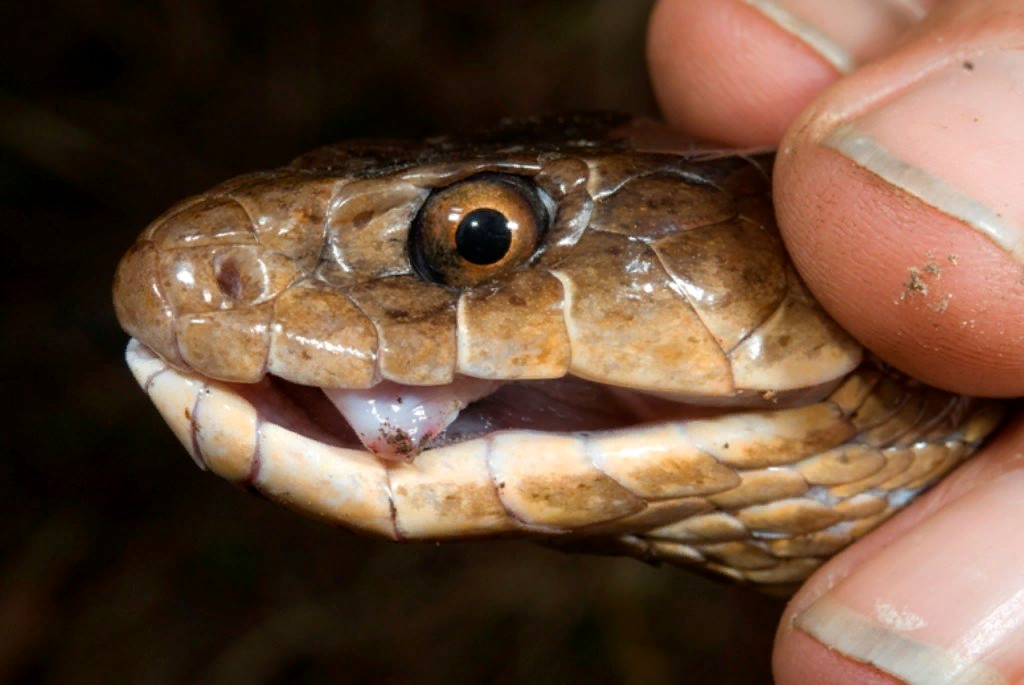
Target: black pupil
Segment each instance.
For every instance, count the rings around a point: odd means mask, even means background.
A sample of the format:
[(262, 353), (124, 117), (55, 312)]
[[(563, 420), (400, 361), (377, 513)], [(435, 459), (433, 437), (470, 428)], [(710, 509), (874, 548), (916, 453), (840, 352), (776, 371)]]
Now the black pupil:
[(462, 219), (456, 231), (455, 241), (458, 252), (462, 257), (473, 264), (482, 265), (494, 264), (503, 258), (511, 245), (512, 235), (508, 220), (502, 213), (490, 208), (481, 208), (471, 212)]

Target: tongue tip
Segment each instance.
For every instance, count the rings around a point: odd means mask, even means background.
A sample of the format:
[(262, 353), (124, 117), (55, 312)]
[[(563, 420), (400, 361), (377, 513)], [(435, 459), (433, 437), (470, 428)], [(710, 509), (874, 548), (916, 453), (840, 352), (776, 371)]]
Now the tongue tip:
[(416, 438), (400, 428), (386, 427), (381, 427), (378, 436), (363, 441), (364, 446), (375, 456), (380, 459), (390, 461), (411, 461), (422, 452), (433, 437), (435, 433), (427, 433)]
[(472, 402), (488, 394), (502, 383), (498, 381), (459, 377), (454, 383), (440, 386), (407, 386), (386, 380), (370, 389), (350, 390), (335, 388), (321, 388), (323, 392), (345, 418), (366, 449), (382, 460), (410, 461), (421, 452), (458, 417), (460, 411)]

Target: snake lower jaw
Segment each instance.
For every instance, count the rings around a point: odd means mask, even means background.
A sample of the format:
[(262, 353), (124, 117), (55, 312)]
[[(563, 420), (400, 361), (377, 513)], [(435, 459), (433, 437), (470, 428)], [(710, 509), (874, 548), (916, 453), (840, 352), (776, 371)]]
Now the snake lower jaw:
[[(1001, 403), (955, 396), (908, 382), (866, 363), (823, 400), (806, 406), (768, 411), (735, 411), (697, 407), (697, 417), (636, 425), (637, 412), (622, 414), (623, 393), (573, 378), (554, 383), (509, 384), (463, 412), (466, 429), (456, 422), (437, 443), (409, 460), (382, 460), (368, 452), (320, 390), (269, 379), (250, 385), (225, 383), (175, 369), (134, 339), (125, 353), (133, 374), (199, 466), (301, 512), (360, 532), (394, 540), (435, 540), (515, 536), (558, 541), (560, 545), (702, 568), (738, 581), (780, 586), (801, 581), (827, 558), (905, 506), (914, 496), (970, 455), (1002, 419)], [(581, 433), (542, 432), (539, 428), (564, 427), (568, 417), (556, 409), (527, 416), (520, 409), (524, 392), (537, 398), (563, 393), (586, 420)], [(639, 394), (648, 408), (680, 405)], [(506, 429), (490, 432), (504, 411)]]

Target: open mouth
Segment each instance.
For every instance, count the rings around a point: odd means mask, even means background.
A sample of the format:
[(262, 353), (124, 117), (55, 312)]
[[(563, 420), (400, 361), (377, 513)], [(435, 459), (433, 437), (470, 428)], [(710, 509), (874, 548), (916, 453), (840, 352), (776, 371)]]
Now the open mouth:
[[(825, 398), (840, 383), (836, 380), (814, 388), (787, 393), (742, 394), (723, 398), (665, 397), (658, 394), (604, 384), (570, 375), (555, 379), (503, 381), (456, 376), (451, 384), (432, 386), (411, 386), (384, 380), (368, 389), (323, 388), (301, 385), (268, 373), (260, 382), (248, 384), (205, 380), (231, 391), (251, 405), (262, 421), (273, 423), (293, 433), (334, 447), (366, 451), (385, 466), (414, 461), (421, 453), (489, 436), (498, 432), (538, 432), (560, 434), (581, 434), (718, 417), (741, 410), (803, 406)], [(146, 347), (138, 345), (137, 355), (152, 354)]]
[[(605, 386), (569, 376), (562, 379), (505, 383), (462, 377), (445, 386), (409, 386), (383, 381), (369, 390), (324, 389), (298, 385), (269, 375), (263, 383), (239, 390), (258, 407), (279, 406), (282, 398), (289, 403), (289, 415), (274, 417), (285, 421), (292, 430), (303, 433), (305, 418), (323, 431), (319, 434), (340, 446), (366, 450), (384, 461), (413, 460), (423, 451), (486, 436), (500, 430), (527, 430), (553, 432), (575, 432), (614, 429), (640, 423), (640, 419), (615, 392)], [(279, 398), (276, 402), (263, 393), (277, 393)]]
[(535, 431), (555, 433), (584, 433), (716, 417), (757, 406), (774, 409), (806, 405), (821, 400), (835, 388), (838, 381), (787, 395), (769, 394), (732, 398), (700, 398), (704, 403), (694, 403), (695, 398), (674, 399), (636, 390), (612, 386), (569, 375), (555, 379), (502, 382), (460, 376), (446, 386), (410, 386), (384, 381), (368, 390), (323, 389), (300, 385), (269, 375), (262, 384), (237, 387), (240, 393), (260, 408), (288, 406), (287, 414), (274, 414), (274, 419), (305, 435), (310, 422), (321, 429), (316, 436), (338, 446), (367, 450), (381, 460), (412, 460), (423, 451), (483, 437), (498, 431)]
[[(425, 388), (383, 383), (369, 390), (340, 391), (300, 385), (269, 375), (253, 384), (223, 382), (175, 369), (135, 339), (125, 353), (134, 375), (199, 466), (306, 513), (392, 539), (430, 539), (532, 533), (600, 532), (604, 526), (652, 528), (710, 508), (704, 496), (736, 488), (742, 481), (736, 470), (789, 464), (795, 455), (817, 453), (847, 439), (853, 430), (840, 409), (816, 400), (835, 391), (837, 380), (815, 388), (772, 395), (740, 395), (708, 405), (709, 398), (663, 397), (568, 376), (553, 380), (499, 383), (465, 378), (450, 385)], [(755, 502), (779, 497), (779, 491), (753, 487), (744, 497)], [(845, 401), (860, 402), (870, 386), (859, 382)]]

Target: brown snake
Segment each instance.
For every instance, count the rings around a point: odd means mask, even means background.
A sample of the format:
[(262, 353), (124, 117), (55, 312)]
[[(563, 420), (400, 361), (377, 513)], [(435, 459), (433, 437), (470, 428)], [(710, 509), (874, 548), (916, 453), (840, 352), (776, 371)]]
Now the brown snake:
[(786, 255), (774, 221), (770, 191), (771, 156), (718, 153), (679, 145), (650, 124), (619, 115), (595, 114), (508, 121), (475, 137), (404, 141), (357, 141), (313, 151), (284, 168), (235, 178), (173, 207), (145, 230), (119, 265), (113, 292), (118, 318), (133, 339), (126, 354), (133, 373), (199, 465), (303, 512), (373, 535), (399, 540), (513, 536), (537, 538), (568, 549), (612, 553), (703, 568), (738, 580), (773, 586), (789, 586), (887, 518), (972, 453), (1001, 419), (1000, 403), (948, 394), (905, 378), (876, 361), (832, 321), (807, 291)]

